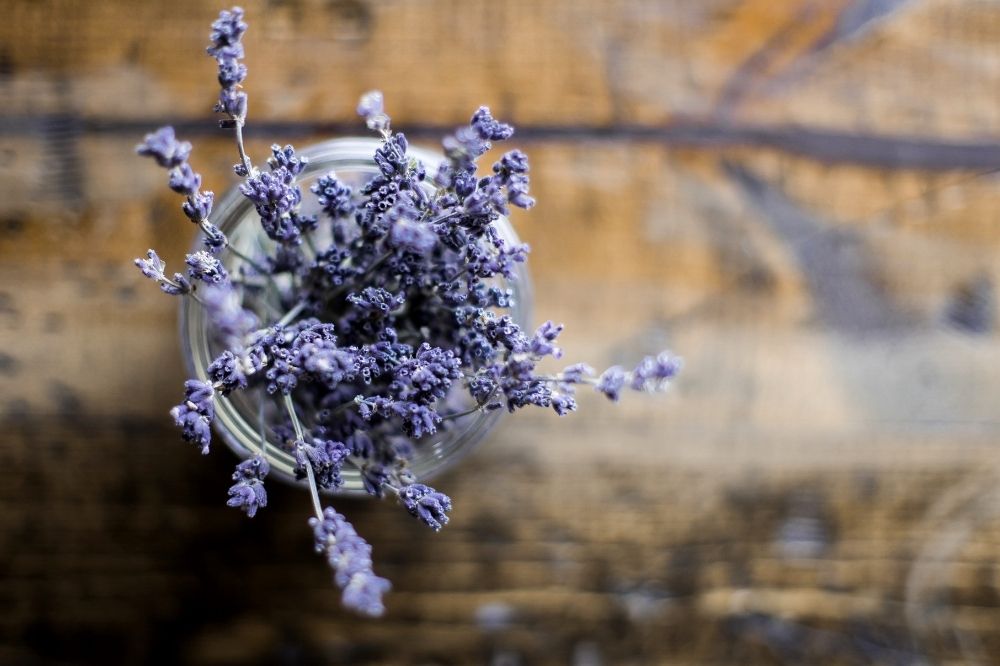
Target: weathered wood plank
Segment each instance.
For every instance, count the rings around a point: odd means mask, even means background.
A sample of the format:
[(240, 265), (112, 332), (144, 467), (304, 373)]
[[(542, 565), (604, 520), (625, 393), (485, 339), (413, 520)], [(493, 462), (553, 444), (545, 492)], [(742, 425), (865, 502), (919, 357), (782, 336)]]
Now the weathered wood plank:
[[(1000, 53), (993, 47), (1000, 32), (1000, 10), (988, 3), (837, 2), (730, 0), (696, 3), (631, 0), (613, 3), (459, 2), (284, 0), (245, 2), (253, 26), (247, 37), (253, 119), (350, 121), (357, 94), (376, 85), (383, 88), (400, 123), (460, 123), (479, 103), (490, 103), (500, 114), (526, 124), (605, 126), (620, 124), (659, 125), (676, 116), (812, 126), (923, 136), (978, 138), (1000, 134), (1000, 115), (992, 95), (977, 92), (995, 90), (1000, 78)], [(5, 106), (4, 115), (66, 112), (96, 118), (207, 117), (213, 98), (213, 63), (202, 54), (215, 7), (191, 0), (168, 3), (59, 1), (46, 3), (14, 2), (0, 33), (6, 71), (2, 85), (14, 103)]]
[[(975, 452), (997, 427), (992, 408), (994, 344), (968, 345), (967, 335), (946, 324), (945, 313), (970, 280), (1000, 281), (996, 252), (1000, 228), (981, 222), (999, 201), (989, 179), (924, 178), (852, 168), (820, 168), (775, 155), (739, 151), (689, 152), (648, 145), (530, 143), (539, 207), (514, 220), (532, 249), (539, 315), (566, 322), (567, 361), (586, 359), (598, 365), (633, 361), (639, 354), (671, 345), (696, 369), (667, 403), (637, 401), (619, 407), (623, 418), (653, 419), (643, 433), (672, 429), (682, 413), (685, 426), (722, 447), (733, 437), (792, 445), (804, 428), (822, 428), (814, 451), (861, 436), (905, 446), (907, 437), (961, 437)], [(174, 303), (147, 284), (131, 265), (131, 258), (155, 246), (172, 266), (180, 261), (192, 231), (177, 210), (178, 199), (162, 187), (163, 173), (130, 154), (133, 140), (81, 139), (81, 163), (103, 166), (82, 171), (78, 201), (47, 201), (47, 209), (35, 207), (42, 184), (3, 186), (9, 222), (1, 243), (5, 325), (0, 332), (8, 362), (0, 383), (0, 402), (7, 410), (51, 413), (70, 408), (101, 414), (122, 410), (145, 418), (161, 414), (172, 403), (181, 375), (174, 324)], [(211, 187), (223, 189), (233, 149), (222, 138), (201, 142), (194, 157)], [(844, 258), (846, 262), (812, 266), (809, 252)], [(885, 326), (865, 317), (863, 307), (885, 315)], [(913, 259), (934, 269), (912, 274)], [(267, 142), (253, 142), (251, 149), (260, 156)], [(17, 155), (35, 155), (29, 140)], [(803, 383), (813, 387), (807, 397), (798, 390)], [(624, 425), (613, 416), (608, 431)], [(852, 338), (869, 329), (875, 338)], [(795, 239), (808, 233), (810, 246)]]
[[(290, 645), (336, 662), (411, 663), (422, 659), (464, 664), (503, 649), (538, 663), (564, 663), (582, 643), (592, 643), (608, 662), (648, 662), (665, 653), (695, 662), (757, 661), (788, 647), (759, 628), (834, 632), (835, 642), (812, 639), (800, 647), (817, 657), (860, 659), (861, 622), (879, 634), (873, 650), (912, 652), (898, 609), (907, 599), (906, 584), (924, 545), (941, 536), (942, 522), (923, 520), (937, 501), (925, 489), (965, 487), (975, 493), (996, 478), (959, 467), (904, 471), (717, 475), (714, 471), (614, 464), (601, 467), (602, 483), (582, 482), (596, 472), (586, 464), (553, 465), (530, 455), (519, 434), (504, 433), (443, 482), (456, 498), (453, 525), (431, 538), (390, 502), (340, 503), (374, 544), (378, 569), (396, 582), (385, 622), (362, 622), (341, 612), (321, 561), (310, 553), (304, 494), (276, 484), (269, 507), (250, 525), (219, 501), (230, 462), (224, 454), (202, 459), (157, 422), (85, 417), (73, 423), (37, 418), (5, 421), (4, 467), (20, 471), (0, 491), (0, 534), (4, 534), (0, 636), (25, 638), (25, 643), (5, 642), (6, 655), (54, 655), (63, 648), (82, 661), (102, 654), (111, 641), (138, 659), (152, 645), (187, 663), (266, 661)], [(956, 627), (989, 634), (981, 592), (991, 586), (1000, 531), (996, 502), (976, 514), (981, 527), (935, 586), (951, 595)], [(954, 653), (940, 636), (923, 647), (942, 657)], [(33, 644), (32, 631), (67, 642)], [(972, 504), (948, 519), (968, 519)], [(918, 598), (917, 613), (936, 609)], [(84, 644), (74, 639), (85, 634), (97, 640)]]
[(231, 185), (232, 144), (212, 127), (213, 65), (201, 52), (215, 8), (193, 0), (153, 3), (53, 1), (6, 3), (0, 38), (0, 461), (6, 473), (0, 497), (0, 663), (629, 663), (993, 663), (1000, 652), (1000, 525), (995, 466), (997, 373), (996, 285), (1000, 282), (997, 168), (1000, 7), (973, 2), (711, 0), (707, 2), (248, 1), (252, 152), (260, 157), (272, 141), (307, 143), (357, 128), (352, 109), (357, 92), (381, 85), (400, 128), (427, 143), (484, 101), (525, 129), (515, 142), (533, 156), (532, 184), (540, 205), (514, 222), (532, 246), (538, 315), (565, 322), (566, 362), (625, 363), (668, 345), (687, 358), (685, 375), (667, 399), (631, 399), (615, 407), (588, 393), (577, 416), (521, 413), (439, 485), (456, 499), (454, 521), (432, 536), (390, 503), (341, 503), (375, 548), (376, 570), (395, 581), (387, 620), (372, 624), (343, 614), (324, 565), (310, 550), (304, 493), (274, 484), (271, 504), (252, 524), (222, 505), (233, 459), (224, 449), (205, 459), (180, 441), (165, 417), (183, 379), (172, 302), (143, 281), (129, 261), (152, 245), (176, 266), (191, 238), (160, 171), (130, 154), (145, 130), (172, 119), (196, 137), (195, 163), (218, 193)]

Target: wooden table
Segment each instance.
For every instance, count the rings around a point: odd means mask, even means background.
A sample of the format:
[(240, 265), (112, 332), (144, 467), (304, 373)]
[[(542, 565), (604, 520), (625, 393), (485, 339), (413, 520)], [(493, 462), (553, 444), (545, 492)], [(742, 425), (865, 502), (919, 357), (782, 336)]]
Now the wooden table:
[(176, 265), (191, 237), (159, 170), (131, 155), (142, 134), (167, 121), (196, 144), (193, 160), (217, 193), (232, 187), (233, 144), (213, 122), (214, 64), (202, 54), (215, 7), (199, 1), (7, 0), (0, 7), (0, 388), (0, 663), (751, 664), (1000, 663), (1000, 499), (997, 488), (1000, 376), (995, 295), (1000, 272), (1000, 4), (967, 0), (461, 0), (249, 0), (249, 148), (260, 157), (274, 141), (302, 144), (363, 131), (352, 111), (359, 92), (381, 86), (396, 127), (429, 147), (484, 102), (520, 129), (513, 142), (531, 154), (537, 207), (513, 221), (530, 244), (538, 317), (565, 322), (566, 359), (607, 367), (669, 346), (687, 359), (683, 377), (668, 397), (631, 397), (616, 407), (587, 394), (578, 414), (520, 413), (460, 467), (435, 483), (456, 500), (452, 524), (434, 536), (390, 503), (344, 501), (339, 505), (375, 547), (376, 570), (395, 581), (386, 619), (371, 622), (344, 614), (323, 562), (311, 552), (306, 494), (272, 483), (270, 504), (253, 522), (223, 505), (233, 457), (221, 448), (205, 460), (179, 439), (167, 416), (183, 381), (173, 307), (130, 264), (150, 246)]

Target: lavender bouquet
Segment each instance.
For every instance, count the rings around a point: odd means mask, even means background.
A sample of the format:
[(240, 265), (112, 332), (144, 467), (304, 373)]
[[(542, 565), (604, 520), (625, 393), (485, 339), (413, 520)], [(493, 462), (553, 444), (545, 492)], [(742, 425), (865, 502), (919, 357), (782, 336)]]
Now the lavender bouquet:
[[(242, 195), (252, 203), (269, 243), (253, 256), (240, 252), (212, 220), (214, 199), (189, 161), (192, 147), (167, 126), (147, 135), (137, 151), (169, 171), (168, 187), (185, 197), (181, 210), (199, 229), (203, 248), (186, 256), (186, 273), (169, 273), (154, 250), (134, 263), (167, 294), (192, 299), (203, 311), (212, 337), (223, 350), (205, 370), (209, 381), (191, 379), (185, 383), (184, 400), (170, 412), (183, 437), (208, 454), (217, 402), (239, 391), (260, 401), (262, 450), (236, 465), (227, 503), (252, 517), (268, 503), (264, 482), (270, 470), (268, 445), (294, 456), (294, 476), (309, 487), (315, 515), (309, 519), (318, 552), (326, 556), (346, 607), (366, 615), (381, 616), (390, 582), (372, 572), (371, 548), (339, 512), (321, 502), (321, 491), (333, 494), (344, 486), (343, 470), (356, 469), (368, 495), (395, 497), (412, 516), (436, 531), (446, 524), (453, 502), (444, 494), (418, 481), (408, 463), (430, 436), (470, 414), (529, 406), (550, 407), (560, 416), (576, 409), (575, 389), (586, 383), (616, 402), (622, 390), (660, 391), (680, 370), (680, 360), (666, 352), (646, 358), (631, 371), (615, 366), (598, 375), (585, 364), (572, 365), (553, 375), (535, 370), (543, 359), (562, 355), (555, 343), (562, 327), (549, 321), (527, 334), (510, 316), (517, 265), (525, 261), (529, 247), (506, 241), (495, 225), (511, 206), (531, 209), (527, 157), (517, 149), (503, 154), (487, 176), (479, 177), (476, 162), (495, 142), (509, 139), (514, 131), (481, 106), (466, 125), (443, 139), (444, 160), (433, 171), (409, 154), (405, 135), (392, 131), (380, 92), (363, 95), (357, 111), (381, 140), (373, 156), (378, 174), (356, 189), (329, 172), (311, 186), (320, 214), (305, 214), (298, 178), (308, 162), (291, 147), (273, 146), (266, 167), (255, 165), (243, 146), (248, 97), (240, 87), (247, 75), (241, 39), (247, 28), (241, 8), (232, 8), (213, 22), (208, 53), (218, 64), (220, 126), (233, 131), (240, 161), (234, 166)], [(463, 394), (471, 408), (457, 410), (455, 395)], [(239, 258), (239, 270), (226, 269), (230, 257)]]

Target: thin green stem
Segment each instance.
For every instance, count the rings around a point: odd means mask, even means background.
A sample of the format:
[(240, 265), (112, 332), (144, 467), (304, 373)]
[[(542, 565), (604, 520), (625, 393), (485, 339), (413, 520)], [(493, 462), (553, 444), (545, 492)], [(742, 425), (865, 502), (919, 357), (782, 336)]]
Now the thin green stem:
[(273, 326), (285, 326), (296, 318), (306, 306), (306, 302), (304, 300), (299, 302), (291, 309), (279, 320)]
[(268, 442), (265, 434), (264, 413), (264, 402), (263, 400), (259, 403), (258, 412), (258, 430), (260, 438), (261, 455), (266, 458)]
[[(280, 318), (284, 313), (275, 307), (271, 302), (266, 299), (261, 299), (257, 302), (262, 308), (267, 310), (271, 318), (276, 319)], [(230, 279), (233, 284), (245, 287), (261, 288), (264, 285), (249, 282), (243, 279), (230, 277)]]
[(473, 408), (460, 412), (442, 416), (442, 421), (455, 419), (469, 415), (482, 410), (495, 397), (499, 390), (499, 386), (496, 386), (486, 399)]
[(251, 266), (254, 270), (263, 275), (269, 275), (268, 271), (249, 256), (241, 252), (231, 245), (229, 245), (227, 249), (236, 256)]
[(551, 383), (555, 383), (586, 384), (596, 385), (599, 381), (597, 378), (587, 377), (574, 378), (573, 381), (567, 381), (564, 375), (555, 375), (551, 376), (535, 377), (536, 381)]
[[(323, 520), (323, 514), (317, 485), (315, 480), (315, 476), (311, 464), (306, 464), (307, 479), (313, 506), (316, 515), (319, 520)], [(304, 442), (304, 436), (303, 429), (290, 394), (283, 394), (285, 406), (291, 420), (296, 436), (298, 442)]]
[[(356, 456), (351, 455), (347, 457), (346, 461), (357, 469), (358, 471), (363, 473), (364, 468), (369, 462)], [(401, 489), (386, 481), (382, 483), (382, 487), (388, 488), (390, 490), (398, 496)]]
[[(450, 282), (454, 282), (469, 272), (469, 268), (467, 264), (463, 269), (450, 279)], [(435, 293), (439, 292), (441, 288), (441, 285), (435, 285), (432, 291)]]
[(357, 398), (362, 397), (360, 393), (359, 395), (355, 397), (355, 398), (340, 404), (333, 408), (330, 412), (330, 416), (334, 416), (340, 414), (344, 412), (349, 408), (358, 404)]
[(269, 287), (273, 290), (276, 297), (280, 298), (281, 292), (272, 274), (250, 257), (236, 249), (231, 244), (228, 248), (235, 256), (249, 264), (256, 272), (264, 277), (267, 282)]
[(234, 118), (235, 124), (235, 132), (236, 142), (241, 161), (248, 174), (253, 173), (253, 166), (245, 150), (243, 134), (243, 127), (245, 120), (241, 118)]

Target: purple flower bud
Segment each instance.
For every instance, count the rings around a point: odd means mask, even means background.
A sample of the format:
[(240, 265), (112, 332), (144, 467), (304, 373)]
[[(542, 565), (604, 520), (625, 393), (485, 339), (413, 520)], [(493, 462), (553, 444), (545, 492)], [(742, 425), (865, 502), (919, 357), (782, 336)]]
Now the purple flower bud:
[(401, 293), (395, 295), (381, 288), (375, 287), (367, 287), (358, 294), (352, 293), (347, 296), (347, 300), (365, 313), (370, 313), (379, 317), (383, 317), (389, 314), (392, 310), (401, 306), (405, 301), (405, 296)]
[(508, 202), (513, 205), (525, 209), (529, 209), (535, 205), (535, 199), (528, 195), (529, 180), (527, 176), (522, 174), (512, 174), (507, 182)]
[(669, 381), (675, 377), (682, 367), (681, 359), (667, 352), (661, 352), (658, 356), (646, 356), (631, 373), (630, 388), (637, 391), (654, 392), (664, 390), (668, 385)]
[[(207, 49), (208, 54), (214, 57), (239, 57), (243, 56), (240, 41), (248, 26), (243, 20), (244, 13), (242, 8), (234, 7), (228, 11), (224, 10), (220, 12), (219, 17), (213, 22), (210, 37), (211, 44)], [(238, 46), (238, 55), (233, 55)]]
[(551, 396), (551, 405), (556, 413), (560, 416), (563, 416), (577, 409), (577, 404), (574, 398), (568, 395), (560, 394), (555, 394)]
[(390, 137), (380, 146), (375, 151), (374, 160), (384, 176), (402, 175), (406, 172), (409, 162), (406, 152), (408, 145), (405, 136), (401, 133), (397, 133)]
[(298, 384), (298, 378), (302, 373), (302, 369), (292, 363), (292, 357), (287, 349), (275, 349), (271, 363), (271, 367), (266, 371), (265, 376), (268, 381), (267, 390), (271, 394), (279, 392), (284, 395), (290, 394)]
[(188, 380), (185, 384), (185, 401), (174, 407), (170, 413), (176, 425), (182, 428), (182, 436), (184, 440), (194, 443), (199, 446), (203, 454), (208, 454), (211, 437), (211, 424), (214, 417), (214, 390), (211, 384), (195, 380)]
[(204, 236), (203, 243), (209, 251), (214, 254), (218, 253), (227, 246), (228, 241), (224, 233), (216, 226), (206, 221), (202, 221), (200, 225), (202, 232)]
[(361, 476), (364, 488), (368, 494), (381, 498), (384, 494), (384, 484), (389, 480), (389, 470), (379, 463), (370, 463), (363, 466), (361, 470)]
[(347, 217), (354, 212), (355, 206), (352, 200), (352, 189), (337, 179), (333, 171), (320, 178), (311, 186), (310, 190), (317, 195), (317, 201), (324, 211), (332, 218)]
[(453, 508), (449, 497), (423, 484), (411, 484), (399, 489), (399, 501), (405, 506), (409, 513), (435, 531), (439, 531), (449, 520), (447, 513)]
[(202, 180), (200, 175), (193, 171), (189, 163), (185, 162), (170, 170), (168, 185), (170, 189), (180, 194), (188, 195), (192, 195), (196, 193), (200, 187)]
[(165, 263), (154, 250), (150, 249), (147, 253), (147, 259), (136, 258), (134, 262), (144, 276), (153, 280), (159, 281), (164, 279), (164, 275)]
[(244, 93), (233, 88), (224, 88), (220, 93), (218, 101), (214, 107), (215, 112), (224, 113), (236, 119), (242, 119), (246, 117), (247, 113), (247, 95)]
[(351, 455), (364, 459), (370, 459), (375, 453), (375, 448), (374, 443), (367, 433), (361, 430), (357, 430), (350, 436), (346, 439), (345, 443), (348, 447)]
[(174, 273), (169, 282), (164, 281), (159, 284), (162, 291), (170, 295), (181, 295), (190, 293), (192, 290), (192, 285), (185, 276), (179, 273)]
[(220, 385), (220, 391), (223, 395), (227, 395), (234, 390), (246, 388), (247, 380), (242, 361), (232, 350), (226, 350), (208, 366), (207, 373), (215, 383)]
[(283, 148), (277, 144), (271, 145), (272, 157), (268, 159), (268, 164), (273, 171), (282, 166), (292, 176), (298, 176), (307, 166), (309, 161), (307, 157), (298, 157), (292, 145), (287, 145)]
[(599, 377), (598, 382), (595, 387), (596, 390), (604, 394), (611, 400), (617, 402), (620, 397), (620, 392), (625, 383), (626, 375), (623, 369), (617, 365), (609, 368)]
[(136, 151), (139, 155), (152, 157), (162, 168), (174, 168), (186, 162), (192, 149), (191, 143), (184, 141), (177, 141), (174, 130), (171, 126), (164, 126), (154, 132), (145, 136), (144, 142), (136, 147)]
[(248, 517), (253, 518), (258, 509), (267, 506), (267, 494), (263, 482), (269, 471), (269, 464), (262, 456), (256, 455), (238, 464), (232, 478), (236, 483), (229, 488), (227, 505), (236, 508), (240, 508), (245, 511)]
[(514, 132), (513, 127), (495, 120), (492, 116), (489, 108), (485, 106), (481, 106), (473, 115), (470, 122), (470, 126), (479, 136), (482, 140), (489, 141), (506, 140), (512, 136)]
[(385, 114), (383, 96), (380, 91), (370, 91), (361, 96), (356, 110), (358, 114), (366, 120), (366, 124), (369, 129), (375, 131), (384, 132), (388, 130), (390, 126), (390, 120), (389, 116)]
[(294, 176), (284, 166), (278, 166), (271, 172), (263, 172), (249, 178), (239, 186), (240, 191), (254, 204), (261, 219), (262, 225), (269, 237), (278, 242), (289, 244), (298, 244), (301, 240), (300, 218), (292, 216), (301, 201), (301, 190), (294, 182)]
[(362, 614), (373, 617), (381, 616), (384, 612), (384, 606), (381, 597), (391, 589), (391, 583), (386, 579), (367, 572), (354, 575), (343, 591), (342, 601), (345, 607), (352, 609)]
[(516, 149), (508, 152), (503, 155), (500, 160), (493, 165), (493, 171), (498, 174), (504, 175), (517, 174), (523, 174), (529, 172), (529, 165), (527, 156), (521, 151)]
[(246, 79), (248, 72), (247, 67), (235, 58), (242, 57), (242, 54), (231, 57), (223, 57), (218, 59), (218, 80), (221, 87), (225, 89), (232, 88), (241, 83)]
[(531, 341), (530, 346), (531, 353), (539, 357), (552, 355), (555, 359), (562, 356), (562, 350), (553, 344), (563, 329), (563, 324), (556, 325), (551, 321), (547, 321), (538, 328)]
[(390, 230), (388, 242), (394, 248), (420, 255), (427, 255), (436, 245), (439, 237), (425, 224), (409, 221), (404, 219), (396, 223)]
[(198, 192), (188, 197), (186, 201), (182, 204), (182, 210), (187, 217), (193, 222), (198, 223), (207, 220), (212, 210), (214, 202), (214, 193), (210, 191), (205, 192)]
[(210, 254), (206, 251), (200, 251), (186, 256), (186, 263), (189, 268), (189, 273), (192, 279), (199, 280), (211, 284), (221, 284), (228, 281), (228, 275), (220, 260)]
[(356, 111), (359, 116), (366, 118), (372, 115), (384, 113), (384, 98), (382, 92), (377, 90), (373, 90), (365, 93), (360, 97)]
[(594, 371), (590, 366), (584, 363), (578, 363), (565, 368), (561, 374), (561, 381), (570, 384), (577, 384), (592, 376)]
[(320, 439), (315, 439), (312, 445), (300, 443), (296, 446), (295, 451), (296, 466), (293, 470), (297, 479), (301, 480), (307, 477), (307, 465), (312, 467), (317, 485), (321, 488), (331, 490), (340, 487), (343, 482), (341, 475), (342, 468), (350, 453), (346, 445), (340, 442)]

